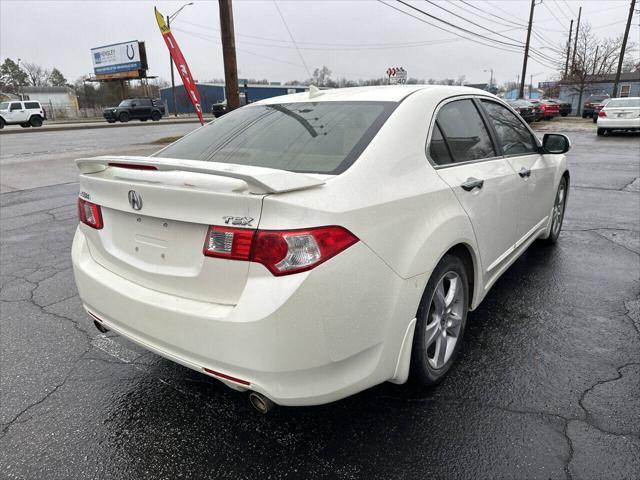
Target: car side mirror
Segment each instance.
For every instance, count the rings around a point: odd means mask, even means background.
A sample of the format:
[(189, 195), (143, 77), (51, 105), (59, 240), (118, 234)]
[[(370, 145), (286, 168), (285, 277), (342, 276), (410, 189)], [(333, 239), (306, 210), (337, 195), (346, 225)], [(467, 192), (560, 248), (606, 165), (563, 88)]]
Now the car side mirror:
[(554, 154), (562, 154), (567, 152), (571, 149), (571, 144), (569, 138), (562, 134), (548, 133), (544, 134), (542, 144), (543, 153)]

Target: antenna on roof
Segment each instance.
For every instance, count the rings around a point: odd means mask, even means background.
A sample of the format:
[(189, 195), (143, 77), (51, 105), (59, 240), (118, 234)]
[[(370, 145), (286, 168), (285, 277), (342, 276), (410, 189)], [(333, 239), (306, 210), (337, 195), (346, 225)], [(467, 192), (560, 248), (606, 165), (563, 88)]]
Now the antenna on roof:
[(309, 88), (309, 98), (314, 98), (324, 94), (324, 92), (323, 92), (313, 85), (310, 85)]

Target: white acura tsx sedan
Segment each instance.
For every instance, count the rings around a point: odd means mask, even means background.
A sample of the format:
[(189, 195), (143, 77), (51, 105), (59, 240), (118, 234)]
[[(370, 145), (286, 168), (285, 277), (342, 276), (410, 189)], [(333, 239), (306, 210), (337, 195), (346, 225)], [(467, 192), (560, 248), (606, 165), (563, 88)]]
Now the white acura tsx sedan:
[(478, 306), (497, 279), (537, 238), (556, 243), (561, 229), (570, 181), (565, 156), (571, 144), (563, 134), (545, 134), (541, 142), (514, 110), (491, 94), (471, 88), (421, 85), (350, 88), (302, 93), (259, 101), (225, 115), (149, 157), (101, 157), (76, 160), (80, 173), (79, 223), (72, 249), (75, 278), (83, 305), (101, 331), (112, 330), (162, 356), (213, 377), (238, 390), (247, 391), (254, 406), (264, 412), (274, 405), (310, 405), (334, 401), (385, 381), (404, 383), (410, 374), (427, 386), (437, 384), (449, 371), (460, 348), (468, 312)]

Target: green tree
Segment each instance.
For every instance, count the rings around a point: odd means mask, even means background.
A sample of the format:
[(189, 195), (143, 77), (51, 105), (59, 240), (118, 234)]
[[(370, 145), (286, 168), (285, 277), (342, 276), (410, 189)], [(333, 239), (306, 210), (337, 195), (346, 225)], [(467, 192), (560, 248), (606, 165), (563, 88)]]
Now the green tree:
[(19, 93), (20, 87), (27, 83), (27, 74), (22, 70), (20, 68), (17, 63), (7, 57), (0, 66), (0, 90), (10, 93)]
[(65, 77), (63, 75), (58, 69), (54, 67), (49, 74), (48, 81), (52, 86), (65, 86), (67, 85), (67, 81)]

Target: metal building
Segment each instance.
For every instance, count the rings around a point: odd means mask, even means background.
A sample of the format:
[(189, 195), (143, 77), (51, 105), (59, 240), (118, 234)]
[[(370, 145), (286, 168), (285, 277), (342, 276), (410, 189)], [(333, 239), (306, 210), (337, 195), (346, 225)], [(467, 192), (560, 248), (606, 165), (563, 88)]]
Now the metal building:
[[(244, 85), (240, 87), (240, 92), (246, 94), (249, 103), (271, 97), (307, 91), (309, 87), (302, 85), (259, 85), (249, 84), (245, 89)], [(196, 83), (196, 86), (199, 92), (204, 113), (210, 113), (212, 105), (225, 100), (225, 84)], [(176, 105), (178, 113), (194, 113), (193, 107), (188, 98), (185, 90), (182, 85), (176, 85)], [(173, 113), (173, 104), (172, 91), (171, 87), (165, 87), (160, 90), (161, 98), (167, 107), (167, 112)]]

